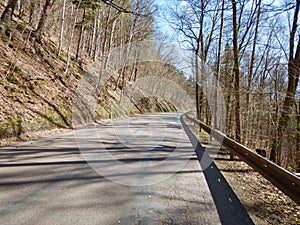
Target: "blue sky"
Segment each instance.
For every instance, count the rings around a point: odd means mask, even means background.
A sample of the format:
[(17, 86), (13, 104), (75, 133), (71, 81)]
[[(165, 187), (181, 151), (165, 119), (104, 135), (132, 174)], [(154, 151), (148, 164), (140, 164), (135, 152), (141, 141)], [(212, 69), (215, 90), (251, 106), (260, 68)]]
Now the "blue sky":
[(164, 35), (164, 39), (163, 40), (169, 43), (175, 44), (179, 45), (180, 42), (181, 47), (186, 48), (190, 48), (190, 46), (182, 46), (183, 44), (181, 40), (185, 38), (182, 33), (177, 31), (173, 29), (171, 24), (167, 20), (171, 21), (175, 19), (174, 18), (170, 18), (171, 11), (172, 9), (170, 8), (174, 7), (174, 2), (180, 2), (183, 7), (186, 3), (186, 1), (176, 0), (168, 0), (164, 1), (154, 0), (154, 2), (158, 8), (158, 9), (154, 15), (155, 21), (155, 25), (157, 30)]
[(167, 17), (169, 13), (168, 10), (171, 8), (173, 0), (164, 0), (166, 1), (158, 0), (154, 0), (155, 5), (158, 6), (158, 10), (155, 14), (155, 23), (161, 32), (169, 36), (169, 38), (170, 38), (174, 37), (175, 31), (172, 29), (168, 23), (163, 17)]
[[(162, 33), (166, 36), (166, 39), (163, 39), (163, 42), (167, 42), (165, 47), (166, 51), (171, 51), (169, 50), (173, 49), (173, 55), (177, 55), (176, 56), (171, 64), (175, 66), (180, 70), (184, 72), (187, 77), (188, 77), (192, 74), (190, 60), (187, 58), (190, 58), (191, 52), (183, 49), (179, 46), (178, 37), (179, 33), (175, 31), (174, 30), (170, 25), (164, 18), (164, 17), (168, 17), (169, 12), (168, 12), (174, 3), (174, 0), (154, 0), (154, 4), (158, 7), (158, 10), (154, 16), (155, 16), (155, 24), (157, 29), (158, 27), (158, 31)], [(185, 1), (182, 1), (183, 6)]]

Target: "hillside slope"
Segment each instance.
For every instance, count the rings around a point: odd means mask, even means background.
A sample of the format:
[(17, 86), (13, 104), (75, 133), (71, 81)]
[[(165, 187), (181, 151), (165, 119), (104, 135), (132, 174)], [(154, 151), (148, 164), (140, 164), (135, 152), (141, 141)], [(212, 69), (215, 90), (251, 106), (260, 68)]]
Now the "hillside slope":
[[(52, 42), (48, 40), (36, 41), (30, 30), (20, 23), (15, 23), (11, 22), (8, 26), (1, 25), (0, 38), (0, 115), (0, 140), (13, 137), (18, 140), (30, 138), (30, 133), (45, 130), (49, 130), (55, 128), (61, 128), (72, 129), (72, 113), (73, 99), (78, 85), (85, 71), (80, 65), (71, 60), (69, 74), (64, 74), (64, 70), (66, 63), (66, 56), (63, 52), (58, 58), (57, 53), (58, 47)], [(174, 111), (175, 107), (161, 99), (143, 100), (140, 104), (136, 104), (134, 109), (124, 111), (122, 108), (111, 113), (111, 107), (119, 104), (120, 97), (120, 89), (115, 90), (107, 84), (97, 102), (96, 111), (97, 119), (104, 119), (114, 117), (127, 116), (131, 114), (158, 111)], [(121, 101), (131, 101), (125, 97)], [(2, 141), (2, 145), (6, 142)]]

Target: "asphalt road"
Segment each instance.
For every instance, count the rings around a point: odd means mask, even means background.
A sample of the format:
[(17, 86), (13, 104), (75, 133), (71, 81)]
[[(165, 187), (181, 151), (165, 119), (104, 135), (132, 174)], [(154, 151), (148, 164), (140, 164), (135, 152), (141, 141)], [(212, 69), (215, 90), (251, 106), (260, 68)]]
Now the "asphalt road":
[(97, 224), (101, 225), (120, 224), (170, 224), (174, 225), (197, 224), (221, 224), (220, 216), (205, 177), (191, 143), (182, 126), (177, 112), (164, 114), (147, 115), (119, 120), (112, 123), (75, 131), (49, 138), (0, 149), (0, 225), (13, 224), (50, 224)]

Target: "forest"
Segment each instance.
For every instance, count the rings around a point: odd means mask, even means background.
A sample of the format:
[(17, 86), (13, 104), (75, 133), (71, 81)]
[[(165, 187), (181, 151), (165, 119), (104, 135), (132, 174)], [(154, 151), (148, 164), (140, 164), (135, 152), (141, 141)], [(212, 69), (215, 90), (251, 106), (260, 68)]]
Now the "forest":
[[(45, 102), (62, 121), (57, 121), (48, 111), (39, 115), (61, 126), (70, 126), (71, 120), (70, 109), (77, 84), (88, 64), (101, 61), (103, 67), (107, 66), (104, 62), (115, 49), (124, 49), (132, 55), (134, 64), (125, 64), (129, 54), (124, 54), (116, 73), (110, 75), (109, 83), (111, 91), (118, 91), (118, 101), (122, 100), (125, 88), (148, 74), (164, 77), (180, 84), (194, 100), (198, 118), (216, 128), (224, 127), (223, 132), (250, 148), (266, 150), (268, 158), (292, 172), (300, 172), (300, 91), (298, 86), (300, 62), (300, 35), (298, 25), (300, 0), (287, 1), (237, 0), (201, 0), (167, 1), (164, 8), (159, 6), (155, 0), (117, 0), (113, 1), (101, 0), (5, 0), (1, 2), (1, 23), (2, 59), (6, 66), (1, 65), (1, 105), (12, 105), (17, 108), (22, 106), (36, 115), (40, 109), (32, 111), (30, 99), (19, 102), (25, 96), (33, 93)], [(187, 74), (183, 68), (177, 68), (172, 63), (173, 56), (158, 56), (160, 62), (140, 63), (140, 59), (146, 51), (136, 51), (139, 42), (148, 41), (160, 43), (175, 43), (190, 53), (186, 60), (193, 73)], [(24, 78), (23, 74), (32, 72), (22, 63), (29, 54), (36, 55), (50, 67), (54, 78), (52, 83), (38, 77)], [(24, 130), (26, 125), (22, 116), (24, 112), (19, 110), (9, 123), (5, 123), (8, 113), (3, 106), (0, 116), (0, 121), (7, 127), (13, 127), (12, 135), (17, 135)], [(51, 99), (45, 90), (58, 84), (59, 97)], [(165, 34), (156, 21), (158, 17), (173, 33)], [(222, 91), (224, 110), (220, 104), (219, 95)], [(63, 106), (56, 106), (58, 101), (69, 103)], [(40, 90), (34, 89), (36, 84), (44, 86)], [(209, 94), (214, 101), (212, 105), (208, 100)], [(154, 51), (160, 53), (162, 46)], [(36, 116), (30, 115), (27, 122)], [(13, 96), (9, 101), (6, 95)], [(210, 89), (208, 85), (219, 88)], [(23, 92), (13, 90), (17, 88)], [(106, 98), (99, 96), (100, 100)]]
[[(170, 25), (182, 35), (177, 40), (193, 52), (192, 63), (195, 68), (194, 77), (196, 84), (195, 90), (198, 118), (217, 128), (220, 124), (218, 113), (223, 113), (222, 108), (218, 109), (218, 88), (214, 88), (215, 105), (208, 104), (207, 98), (210, 93), (207, 87), (207, 83), (213, 83), (215, 87), (220, 86), (225, 100), (225, 124), (224, 132), (239, 142), (253, 149), (264, 149), (271, 160), (292, 171), (299, 171), (300, 137), (300, 120), (299, 89), (298, 85), (300, 60), (299, 17), (299, 0), (293, 1), (266, 1), (258, 0), (222, 1), (189, 1), (174, 1), (173, 7), (165, 18), (169, 21)], [(206, 79), (209, 72), (213, 74), (213, 80)]]

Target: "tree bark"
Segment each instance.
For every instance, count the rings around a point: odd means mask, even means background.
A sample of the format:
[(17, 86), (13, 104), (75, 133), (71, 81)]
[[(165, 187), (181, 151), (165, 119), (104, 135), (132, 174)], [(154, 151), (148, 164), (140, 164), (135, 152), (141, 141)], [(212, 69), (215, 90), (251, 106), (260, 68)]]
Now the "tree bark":
[[(67, 56), (66, 68), (64, 72), (65, 73), (69, 72), (68, 71), (70, 61), (71, 47), (73, 42), (73, 38), (76, 24), (77, 22), (78, 10), (80, 6), (81, 5), (78, 5), (75, 11), (75, 14), (73, 24), (71, 29), (68, 29), (72, 31), (71, 32), (68, 45)], [(71, 16), (73, 15), (73, 5), (72, 7), (72, 11)], [(70, 25), (71, 27), (71, 24)]]
[(296, 172), (299, 173), (300, 173), (300, 151), (299, 147), (300, 143), (300, 99), (298, 102), (298, 107), (296, 119), (296, 149), (295, 156)]
[(59, 47), (58, 51), (58, 55), (59, 57), (62, 49), (63, 39), (64, 28), (65, 18), (65, 12), (66, 0), (63, 0), (62, 11), (61, 25), (60, 32)]
[(241, 137), (240, 116), (240, 96), (239, 92), (240, 86), (239, 82), (240, 82), (239, 60), (239, 56), (238, 37), (238, 33), (239, 31), (237, 21), (237, 11), (236, 0), (232, 0), (233, 11), (232, 15), (233, 21), (233, 44), (234, 64), (234, 86), (235, 106), (235, 139), (237, 142), (241, 142)]
[(5, 9), (1, 16), (1, 22), (6, 23), (7, 23), (12, 20), (12, 16), (15, 9), (17, 8), (18, 0), (10, 0), (8, 3), (8, 4)]
[[(246, 117), (245, 126), (246, 128), (250, 127), (250, 122), (251, 118), (250, 111), (251, 111), (250, 106), (250, 99), (251, 93), (250, 95), (251, 90), (254, 71), (254, 65), (256, 53), (256, 48), (259, 30), (259, 25), (261, 13), (261, 4), (262, 0), (258, 0), (257, 7), (257, 16), (256, 20), (255, 31), (253, 40), (251, 56), (248, 74), (248, 79), (246, 91)], [(246, 130), (246, 132), (244, 132), (244, 138), (247, 143), (249, 143), (250, 138), (249, 137), (249, 131)]]
[(218, 110), (218, 92), (219, 80), (221, 68), (221, 60), (222, 42), (223, 29), (224, 21), (224, 10), (225, 0), (222, 0), (221, 12), (221, 16), (220, 21), (221, 19), (219, 38), (218, 44), (217, 61), (216, 70), (215, 81), (214, 100), (214, 112), (213, 116), (214, 126), (213, 126), (216, 130), (218, 127), (218, 122), (217, 118)]
[(198, 53), (199, 49), (197, 47), (195, 54), (195, 74), (196, 78), (195, 95), (196, 105), (197, 119), (201, 120), (201, 110), (202, 112), (201, 108), (200, 103), (201, 105), (199, 94), (200, 90), (199, 92), (200, 87), (199, 82), (199, 66)]
[(29, 22), (28, 22), (31, 27), (33, 24), (34, 19), (35, 15), (35, 10), (36, 4), (33, 0), (33, 2), (30, 2), (30, 11), (29, 18)]
[(85, 21), (86, 11), (84, 7), (83, 15), (81, 23), (80, 33), (79, 36), (79, 41), (78, 39), (76, 54), (75, 61), (78, 62), (80, 56), (80, 52), (83, 40), (83, 36), (85, 27)]
[(48, 16), (49, 10), (52, 6), (55, 0), (53, 0), (53, 2), (50, 1), (52, 0), (46, 0), (45, 4), (44, 5), (43, 10), (41, 14), (41, 18), (40, 18), (36, 31), (35, 29), (35, 34), (40, 38), (43, 34), (45, 23)]
[(287, 127), (289, 116), (291, 113), (293, 104), (295, 103), (295, 95), (299, 79), (300, 67), (300, 37), (298, 37), (298, 42), (295, 54), (294, 53), (294, 49), (295, 35), (297, 31), (297, 26), (299, 11), (300, 4), (300, 0), (296, 0), (296, 5), (291, 33), (290, 34), (290, 47), (288, 67), (288, 85), (285, 98), (284, 100), (283, 107), (279, 120), (276, 132), (276, 136), (272, 144), (270, 159), (279, 165), (283, 164), (281, 162), (282, 153), (281, 148), (283, 140), (283, 135)]

